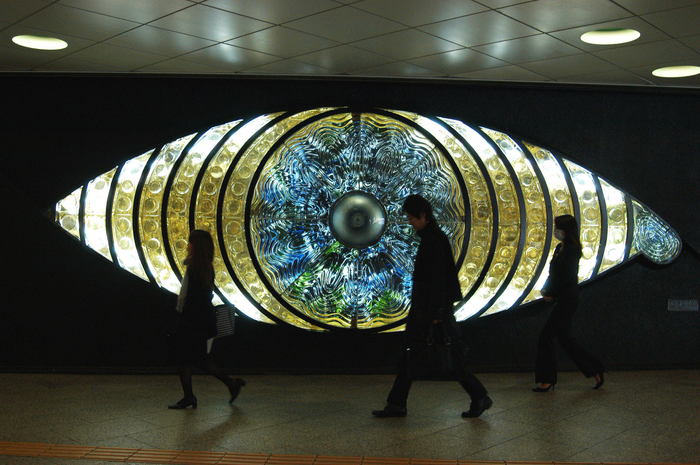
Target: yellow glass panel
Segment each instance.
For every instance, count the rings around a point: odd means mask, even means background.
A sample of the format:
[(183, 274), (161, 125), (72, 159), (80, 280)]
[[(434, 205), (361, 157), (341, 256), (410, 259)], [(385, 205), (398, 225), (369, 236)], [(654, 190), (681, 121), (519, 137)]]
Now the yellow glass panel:
[[(231, 164), (243, 145), (258, 131), (271, 121), (282, 114), (282, 112), (260, 116), (237, 128), (212, 158), (204, 171), (197, 195), (196, 205), (195, 229), (204, 229), (210, 232), (214, 241), (215, 251), (213, 264), (215, 272), (215, 283), (218, 289), (224, 296), (228, 302), (250, 318), (270, 324), (275, 323), (258, 310), (255, 306), (241, 291), (233, 280), (227, 269), (220, 250), (216, 225), (216, 208), (221, 190), (224, 176)], [(241, 203), (232, 213), (243, 215), (244, 207)], [(241, 228), (235, 233), (243, 234), (242, 221)], [(224, 207), (231, 209), (231, 204)]]
[[(547, 219), (553, 233), (553, 223), (554, 217), (566, 214), (573, 215), (574, 213), (572, 199), (563, 171), (562, 167), (557, 159), (553, 156), (551, 152), (545, 149), (526, 142), (524, 144), (533, 157), (543, 175), (548, 188), (552, 207), (553, 217)], [(548, 266), (550, 259), (558, 242), (552, 235), (552, 238), (549, 250), (544, 251), (547, 265), (545, 265), (536, 280), (536, 284), (522, 303), (526, 303), (541, 298), (540, 292), (548, 276), (549, 271)]]
[[(469, 193), (471, 229), (469, 233), (469, 243), (463, 263), (458, 272), (459, 279), (463, 295), (467, 294), (474, 285), (480, 274), (488, 257), (493, 226), (491, 201), (485, 179), (473, 156), (462, 143), (441, 125), (425, 117), (412, 113), (400, 111), (393, 111), (417, 123), (440, 141), (447, 150), (457, 166)], [(458, 303), (455, 317), (460, 321), (473, 315), (471, 307), (466, 309)], [(463, 123), (454, 120), (443, 120), (447, 122)]]
[(171, 267), (164, 250), (161, 215), (166, 184), (173, 166), (190, 140), (195, 136), (192, 134), (165, 145), (158, 154), (152, 164), (141, 193), (140, 208), (140, 238), (147, 264), (158, 285), (174, 293), (179, 293), (180, 283)]
[(112, 259), (109, 247), (106, 225), (106, 210), (110, 187), (116, 168), (99, 176), (88, 183), (86, 191), (85, 212), (84, 218), (85, 224), (85, 237), (86, 245), (99, 253), (106, 258), (111, 261)]
[(254, 140), (234, 167), (224, 192), (224, 206), (221, 215), (227, 255), (235, 273), (239, 278), (250, 295), (264, 308), (285, 322), (304, 329), (320, 330), (320, 328), (292, 314), (267, 288), (257, 272), (250, 254), (244, 231), (244, 219), (245, 203), (251, 184), (252, 178), (263, 158), (274, 144), (291, 129), (307, 119), (331, 109), (332, 108), (320, 108), (295, 114), (280, 121), (275, 124)]
[(81, 186), (56, 204), (56, 220), (61, 227), (75, 237), (80, 239), (79, 213), (81, 196), (83, 190)]
[(173, 180), (172, 186), (168, 195), (167, 224), (168, 239), (172, 254), (181, 277), (184, 273), (184, 261), (187, 255), (187, 244), (189, 233), (189, 221), (190, 205), (195, 182), (202, 166), (206, 160), (209, 154), (225, 134), (240, 122), (240, 120), (211, 128), (198, 138), (184, 157)]
[(442, 118), (449, 124), (469, 143), (483, 163), (491, 179), (495, 193), (498, 215), (498, 232), (493, 259), (484, 279), (477, 290), (468, 301), (464, 303), (458, 311), (459, 319), (469, 317), (481, 311), (501, 288), (514, 263), (520, 237), (520, 221), (519, 204), (513, 181), (503, 162), (490, 144), (475, 130), (460, 121)]
[(525, 242), (515, 273), (504, 291), (497, 300), (483, 315), (493, 314), (510, 308), (523, 294), (528, 286), (535, 278), (535, 273), (542, 258), (545, 241), (546, 225), (546, 208), (543, 191), (536, 173), (531, 162), (525, 155), (520, 147), (507, 134), (481, 127), (482, 131), (498, 145), (515, 172), (524, 199), (525, 215)]
[(134, 238), (133, 218), (134, 202), (137, 188), (144, 169), (154, 150), (152, 150), (137, 157), (127, 161), (122, 168), (117, 183), (112, 208), (112, 232), (114, 240), (114, 246), (118, 262), (120, 266), (145, 280), (148, 278), (139, 257)]
[(608, 227), (607, 236), (604, 253), (599, 271), (601, 273), (621, 263), (624, 259), (628, 224), (627, 223), (627, 209), (625, 199), (625, 194), (621, 191), (615, 188), (603, 179), (598, 178), (604, 195), (606, 206), (606, 212), (608, 220)]
[(580, 282), (590, 278), (594, 270), (600, 245), (602, 227), (601, 210), (596, 187), (591, 172), (567, 160), (563, 161), (571, 176), (580, 207), (580, 239), (582, 247), (582, 256), (579, 262), (578, 278)]

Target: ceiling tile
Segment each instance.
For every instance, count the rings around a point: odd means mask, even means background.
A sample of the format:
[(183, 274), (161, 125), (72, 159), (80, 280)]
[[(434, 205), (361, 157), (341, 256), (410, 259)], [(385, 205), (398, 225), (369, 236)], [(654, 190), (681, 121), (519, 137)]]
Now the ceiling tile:
[(674, 40), (667, 40), (647, 44), (633, 45), (593, 53), (597, 56), (625, 68), (630, 68), (657, 64), (677, 60), (691, 60), (696, 63), (698, 57), (697, 54), (684, 45)]
[(36, 68), (36, 71), (50, 71), (73, 72), (89, 72), (93, 73), (98, 72), (102, 73), (117, 72), (123, 72), (128, 71), (114, 64), (92, 62), (84, 59), (73, 57), (68, 57), (65, 59), (59, 60), (49, 63)]
[(653, 12), (677, 8), (692, 5), (696, 5), (700, 3), (699, 0), (662, 0), (664, 1), (656, 0), (615, 0), (617, 4), (627, 9), (636, 14), (640, 15)]
[(148, 73), (170, 73), (189, 74), (212, 73), (220, 73), (224, 72), (220, 68), (213, 66), (209, 66), (194, 62), (175, 58), (150, 65), (140, 68), (137, 72)]
[(461, 48), (460, 46), (414, 29), (410, 29), (358, 42), (353, 43), (354, 46), (376, 53), (396, 59), (405, 59), (445, 52)]
[(459, 17), (483, 11), (487, 8), (472, 1), (466, 0), (402, 0), (399, 5), (396, 0), (364, 0), (352, 6), (410, 26), (416, 26)]
[(192, 6), (192, 3), (185, 0), (150, 0), (146, 1), (138, 0), (122, 0), (118, 1), (110, 0), (61, 0), (61, 4), (132, 21), (142, 23), (146, 23), (184, 8)]
[(617, 70), (600, 73), (584, 74), (563, 78), (558, 82), (582, 84), (609, 84), (632, 85), (649, 85), (649, 82), (634, 74), (623, 70)]
[(377, 66), (391, 62), (392, 60), (366, 51), (345, 45), (328, 49), (297, 57), (295, 59), (299, 61), (323, 67), (335, 73), (345, 72)]
[(672, 37), (680, 37), (697, 34), (700, 29), (700, 5), (693, 6), (644, 15), (643, 19), (649, 22), (655, 26), (663, 30)]
[(496, 59), (468, 49), (463, 49), (411, 60), (410, 62), (422, 67), (438, 71), (444, 75), (454, 75), (486, 68), (502, 66), (507, 64)]
[[(574, 28), (550, 33), (550, 35), (555, 37), (576, 47), (588, 51), (600, 51), (618, 47), (650, 42), (669, 39), (669, 37), (657, 28), (644, 21), (638, 17), (632, 17), (615, 21)], [(580, 36), (584, 33), (592, 30), (603, 29), (612, 29), (615, 28), (627, 28), (639, 31), (641, 35), (638, 39), (631, 43), (612, 45), (596, 45), (586, 43), (580, 40)]]
[(142, 51), (171, 57), (191, 52), (192, 51), (215, 44), (216, 42), (189, 35), (174, 32), (149, 26), (142, 26), (110, 39), (107, 43)]
[(439, 76), (441, 73), (437, 71), (431, 70), (406, 62), (396, 62), (374, 67), (355, 71), (351, 74), (357, 75), (372, 76), (414, 77)]
[(276, 26), (244, 36), (226, 43), (233, 45), (258, 51), (282, 57), (290, 57), (315, 51), (337, 45), (337, 42), (307, 34), (280, 26)]
[(490, 8), (495, 9), (513, 5), (515, 4), (528, 2), (532, 0), (476, 0), (481, 4)]
[(4, 1), (0, 2), (0, 17), (4, 23), (10, 24), (23, 19), (30, 15), (35, 13), (53, 3), (53, 0), (24, 0), (22, 1)]
[(462, 77), (471, 79), (486, 80), (497, 80), (520, 81), (538, 81), (549, 80), (545, 77), (537, 74), (530, 71), (514, 65), (487, 69), (460, 74), (454, 77)]
[(495, 11), (489, 11), (420, 27), (421, 30), (450, 41), (466, 46), (470, 46), (506, 40), (536, 34), (538, 31), (511, 19)]
[(151, 25), (178, 32), (218, 41), (225, 41), (269, 27), (271, 24), (202, 5), (195, 5), (189, 8), (182, 10), (152, 23)]
[(688, 36), (678, 40), (681, 41), (681, 42), (694, 49), (698, 52), (700, 52), (700, 35), (695, 35), (693, 36)]
[(567, 76), (612, 71), (618, 69), (616, 66), (589, 54), (580, 54), (546, 60), (523, 63), (521, 67), (536, 73), (550, 78), (557, 79)]
[(135, 27), (138, 23), (60, 5), (54, 4), (23, 21), (19, 22), (17, 26), (39, 29), (97, 41), (105, 39)]
[(608, 0), (538, 0), (512, 6), (498, 10), (507, 15), (542, 31), (546, 32), (613, 20), (631, 16), (629, 12)]
[(246, 73), (259, 74), (271, 74), (294, 75), (300, 74), (309, 75), (324, 75), (329, 74), (329, 70), (321, 67), (288, 59), (289, 60), (281, 60), (276, 62), (246, 70)]
[(280, 24), (327, 10), (342, 6), (330, 0), (308, 0), (300, 1), (278, 0), (206, 0), (203, 4), (276, 24)]
[(62, 59), (57, 61), (63, 63), (87, 62), (109, 66), (113, 66), (123, 71), (131, 71), (138, 68), (164, 60), (166, 57), (159, 55), (137, 51), (104, 43), (100, 43), (84, 49)]
[(61, 57), (51, 53), (53, 52), (39, 50), (23, 49), (3, 40), (0, 46), (0, 55), (2, 58), (0, 65), (3, 69), (24, 70), (30, 70)]
[(184, 60), (191, 61), (209, 66), (219, 67), (226, 72), (235, 72), (262, 65), (279, 60), (280, 58), (226, 44), (219, 44), (179, 57)]
[(581, 51), (557, 39), (544, 34), (533, 36), (507, 41), (475, 47), (473, 49), (503, 60), (512, 63), (520, 63), (531, 61), (540, 60), (581, 53)]
[(286, 26), (301, 31), (325, 37), (340, 42), (350, 42), (399, 30), (405, 28), (405, 26), (357, 9), (346, 6), (287, 23)]

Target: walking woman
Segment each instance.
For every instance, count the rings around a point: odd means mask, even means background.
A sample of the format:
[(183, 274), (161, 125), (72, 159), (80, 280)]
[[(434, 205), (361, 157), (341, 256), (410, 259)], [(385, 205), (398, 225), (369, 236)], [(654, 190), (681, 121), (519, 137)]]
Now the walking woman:
[(604, 382), (604, 367), (600, 361), (581, 347), (571, 336), (572, 320), (578, 306), (578, 265), (582, 252), (577, 221), (572, 215), (563, 215), (555, 218), (554, 236), (561, 242), (556, 247), (550, 263), (549, 276), (541, 292), (545, 301), (554, 303), (552, 310), (539, 338), (535, 369), (535, 381), (539, 385), (532, 390), (535, 392), (547, 392), (554, 389), (557, 380), (556, 357), (554, 339), (557, 338), (560, 344), (582, 373), (587, 377), (595, 377), (596, 383), (594, 389), (600, 388)]
[(178, 364), (179, 376), (184, 396), (176, 403), (168, 406), (169, 409), (183, 409), (188, 407), (197, 408), (197, 401), (192, 388), (192, 373), (194, 366), (198, 366), (221, 381), (228, 387), (231, 403), (236, 399), (245, 381), (239, 378), (234, 379), (224, 374), (207, 353), (207, 340), (216, 334), (216, 321), (212, 301), (214, 282), (213, 258), (214, 250), (213, 240), (209, 232), (202, 230), (194, 230), (190, 233), (185, 263), (186, 269), (177, 303), (179, 317), (174, 337), (174, 354)]

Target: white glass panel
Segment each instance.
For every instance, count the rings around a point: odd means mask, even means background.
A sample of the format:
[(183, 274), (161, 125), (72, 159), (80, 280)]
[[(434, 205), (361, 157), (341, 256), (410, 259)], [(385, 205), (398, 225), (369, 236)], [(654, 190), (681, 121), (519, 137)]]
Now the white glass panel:
[(604, 195), (606, 206), (606, 212), (608, 220), (608, 226), (607, 237), (603, 257), (599, 271), (599, 273), (603, 272), (621, 263), (624, 259), (627, 233), (627, 211), (625, 199), (625, 194), (621, 191), (615, 188), (603, 179), (598, 178)]
[(147, 264), (158, 285), (174, 293), (179, 293), (180, 283), (171, 267), (164, 250), (161, 216), (166, 184), (171, 171), (174, 164), (181, 155), (184, 148), (195, 135), (192, 134), (165, 145), (158, 154), (152, 164), (141, 194), (140, 209), (140, 222), (141, 226), (139, 231), (141, 242)]
[(563, 160), (569, 172), (576, 192), (580, 208), (580, 239), (582, 247), (582, 256), (579, 262), (579, 268), (578, 272), (579, 282), (586, 280), (591, 276), (596, 265), (601, 236), (602, 224), (600, 205), (595, 184), (591, 172), (567, 160)]
[(86, 191), (85, 214), (85, 239), (88, 246), (99, 253), (103, 256), (111, 261), (112, 259), (109, 247), (106, 226), (106, 206), (109, 194), (110, 187), (116, 168), (96, 178), (89, 182)]
[(81, 196), (83, 190), (81, 186), (56, 204), (56, 221), (61, 227), (75, 237), (80, 239), (79, 213)]
[[(534, 157), (536, 163), (542, 173), (548, 188), (552, 207), (553, 216), (547, 219), (553, 235), (553, 221), (554, 217), (566, 214), (574, 215), (572, 199), (561, 165), (551, 152), (543, 148), (528, 143), (524, 143), (526, 147)], [(536, 284), (523, 302), (524, 303), (541, 298), (541, 290), (547, 278), (549, 271), (549, 261), (558, 242), (552, 235), (550, 249), (545, 251), (546, 263), (536, 280)]]
[(152, 150), (137, 157), (127, 161), (122, 168), (116, 186), (112, 212), (112, 232), (114, 239), (114, 246), (118, 262), (120, 266), (145, 280), (148, 278), (139, 257), (135, 242), (133, 223), (134, 200), (137, 188), (144, 169), (154, 150)]

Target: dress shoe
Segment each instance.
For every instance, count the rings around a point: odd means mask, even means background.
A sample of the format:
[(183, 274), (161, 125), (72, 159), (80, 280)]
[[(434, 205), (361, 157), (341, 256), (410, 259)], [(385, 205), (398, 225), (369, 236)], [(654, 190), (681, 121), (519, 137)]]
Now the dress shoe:
[(372, 413), (375, 417), (383, 418), (390, 417), (405, 417), (407, 413), (407, 409), (404, 407), (400, 407), (391, 405), (387, 405), (384, 409), (380, 410), (373, 410)]
[(233, 403), (240, 393), (242, 387), (246, 385), (246, 381), (240, 378), (236, 378), (228, 384), (230, 395), (229, 405)]
[(547, 387), (543, 387), (539, 386), (532, 389), (533, 392), (541, 392), (539, 393), (553, 391), (555, 387), (556, 383), (551, 383), (553, 384), (549, 384)]
[(604, 376), (603, 372), (601, 372), (595, 375), (596, 380), (596, 384), (595, 385), (592, 389), (596, 390), (603, 386), (604, 382)]
[(174, 404), (169, 405), (167, 409), (184, 409), (190, 406), (194, 409), (198, 408), (197, 407), (197, 400), (195, 396), (191, 397), (185, 397), (180, 400)]
[(469, 410), (462, 413), (462, 417), (467, 418), (475, 418), (480, 416), (484, 411), (488, 409), (493, 405), (493, 400), (486, 396), (476, 401), (472, 401), (471, 405)]

